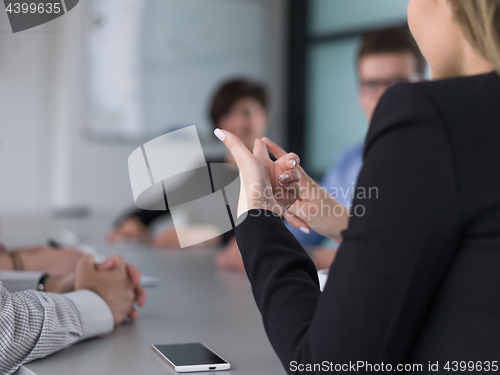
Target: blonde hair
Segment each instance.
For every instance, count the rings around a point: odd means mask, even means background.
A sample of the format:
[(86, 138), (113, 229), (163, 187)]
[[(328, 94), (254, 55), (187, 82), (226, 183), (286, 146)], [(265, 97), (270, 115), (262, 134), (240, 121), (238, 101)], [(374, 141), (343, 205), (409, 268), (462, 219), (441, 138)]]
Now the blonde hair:
[(500, 75), (500, 0), (451, 0), (453, 6), (456, 19), (465, 36), (476, 50), (493, 65)]

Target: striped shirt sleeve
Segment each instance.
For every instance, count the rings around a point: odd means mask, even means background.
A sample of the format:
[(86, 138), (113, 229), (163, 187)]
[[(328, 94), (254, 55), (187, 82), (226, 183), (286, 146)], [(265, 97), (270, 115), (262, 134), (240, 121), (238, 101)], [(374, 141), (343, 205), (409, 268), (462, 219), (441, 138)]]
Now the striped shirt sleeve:
[(106, 303), (96, 294), (87, 290), (82, 290), (66, 294), (43, 293), (32, 290), (14, 293), (10, 293), (0, 282), (0, 374), (12, 374), (24, 363), (46, 356), (86, 338), (109, 333), (113, 328), (113, 317)]
[(2, 282), (5, 289), (12, 293), (27, 290), (34, 289), (34, 290), (38, 289), (39, 284), (41, 277), (45, 274), (42, 272), (35, 272), (13, 271), (0, 271), (0, 281)]

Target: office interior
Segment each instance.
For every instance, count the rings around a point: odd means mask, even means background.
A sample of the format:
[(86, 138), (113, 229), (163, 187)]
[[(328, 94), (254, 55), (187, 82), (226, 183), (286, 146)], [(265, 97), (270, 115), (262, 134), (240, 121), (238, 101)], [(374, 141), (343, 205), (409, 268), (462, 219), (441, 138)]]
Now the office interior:
[[(213, 135), (213, 129), (207, 114), (209, 100), (217, 85), (231, 77), (246, 77), (265, 84), (269, 92), (269, 125), (267, 137), (300, 156), (302, 165), (314, 177), (320, 180), (341, 149), (363, 140), (369, 125), (357, 102), (356, 53), (365, 32), (393, 26), (406, 26), (406, 1), (392, 0), (82, 0), (64, 16), (42, 25), (12, 34), (6, 12), (0, 12), (0, 158), (0, 240), (8, 246), (35, 245), (53, 239), (69, 245), (89, 244), (98, 250), (110, 251), (104, 237), (123, 212), (134, 206), (127, 161), (133, 151), (156, 136), (195, 124), (207, 159), (224, 155), (225, 148)], [(247, 288), (245, 276), (223, 275), (222, 279)], [(276, 369), (280, 366), (268, 343), (266, 349)], [(182, 252), (170, 255), (182, 264)], [(255, 374), (285, 373), (259, 370)]]
[[(266, 0), (132, 1), (126, 4), (102, 1), (84, 1), (64, 16), (30, 30), (14, 34), (10, 32), (6, 13), (2, 13), (0, 41), (2, 52), (2, 111), (4, 120), (0, 135), (1, 200), (0, 207), (4, 217), (10, 213), (51, 211), (86, 212), (90, 217), (104, 213), (114, 216), (133, 203), (127, 167), (127, 156), (137, 147), (172, 126), (195, 125), (204, 130), (208, 153), (221, 151), (210, 133), (206, 107), (209, 96), (221, 79), (233, 76), (246, 76), (261, 81), (269, 87), (271, 108), (268, 137), (298, 153), (314, 176), (321, 176), (340, 149), (362, 139), (367, 129), (367, 123), (356, 102), (355, 53), (361, 34), (370, 29), (406, 23), (406, 3), (396, 0), (364, 1), (324, 0), (302, 1)], [(108, 119), (98, 118), (99, 106), (110, 106)], [(232, 52), (231, 46), (240, 50)]]

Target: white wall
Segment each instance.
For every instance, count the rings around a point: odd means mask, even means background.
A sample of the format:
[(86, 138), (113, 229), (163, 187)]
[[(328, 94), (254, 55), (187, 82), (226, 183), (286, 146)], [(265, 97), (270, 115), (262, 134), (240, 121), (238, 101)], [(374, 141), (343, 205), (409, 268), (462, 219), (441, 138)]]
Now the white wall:
[[(0, 109), (1, 116), (0, 135), (0, 214), (10, 211), (43, 210), (56, 207), (86, 206), (93, 211), (106, 211), (116, 213), (133, 204), (127, 169), (127, 156), (139, 145), (130, 143), (109, 143), (92, 140), (85, 136), (84, 77), (83, 71), (85, 60), (83, 44), (84, 39), (85, 1), (81, 1), (70, 13), (49, 23), (21, 33), (11, 34), (5, 11), (0, 13)], [(283, 93), (285, 29), (285, 9), (284, 0), (268, 0), (274, 2), (270, 23), (273, 28), (271, 47), (269, 53), (270, 67), (270, 86), (272, 107), (270, 136), (280, 142), (283, 138)]]
[(48, 177), (50, 173), (49, 151), (51, 139), (49, 130), (52, 99), (51, 95), (47, 95), (55, 69), (51, 64), (51, 54), (58, 35), (50, 32), (46, 27), (39, 27), (36, 33), (11, 34), (6, 12), (0, 12), (0, 140), (0, 208), (15, 207), (25, 208), (46, 205), (49, 192)]

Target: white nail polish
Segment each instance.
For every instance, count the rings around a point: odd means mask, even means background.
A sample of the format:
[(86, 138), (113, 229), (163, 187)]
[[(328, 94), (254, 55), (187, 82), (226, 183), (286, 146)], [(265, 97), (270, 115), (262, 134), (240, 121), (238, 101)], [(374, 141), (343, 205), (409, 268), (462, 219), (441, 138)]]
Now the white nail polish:
[(307, 234), (310, 234), (310, 232), (309, 228), (305, 227), (300, 227), (299, 229), (303, 232)]
[(296, 163), (296, 162), (293, 158), (292, 160), (291, 158), (290, 163), (293, 169), (294, 167), (295, 169)]
[(287, 174), (281, 174), (280, 177), (282, 181), (286, 181), (288, 180), (290, 176)]
[(214, 135), (220, 140), (223, 142), (225, 141), (226, 135), (223, 131), (218, 128), (217, 127), (214, 131)]

